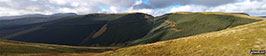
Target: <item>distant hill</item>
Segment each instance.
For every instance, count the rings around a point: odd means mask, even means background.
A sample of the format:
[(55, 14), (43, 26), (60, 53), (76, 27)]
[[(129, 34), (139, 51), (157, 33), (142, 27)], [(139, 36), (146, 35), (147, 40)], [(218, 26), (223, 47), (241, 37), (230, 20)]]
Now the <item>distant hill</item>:
[[(110, 51), (99, 55), (100, 56), (106, 56), (104, 55), (111, 56), (161, 56), (221, 56), (219, 55), (226, 56), (250, 56), (250, 50), (265, 50), (266, 44), (265, 45), (266, 35), (265, 27), (266, 29), (266, 23), (265, 18), (256, 17), (239, 15), (231, 16), (212, 14), (207, 14), (203, 16), (210, 16), (214, 17), (223, 21), (232, 20), (234, 20), (234, 22), (240, 22), (236, 20), (237, 19), (241, 19), (240, 23), (241, 22), (248, 22), (244, 20), (257, 19), (262, 19), (264, 20), (244, 25), (242, 25), (234, 27), (230, 27), (226, 29), (219, 31), (204, 33), (187, 37), (181, 38), (165, 41), (158, 42), (150, 44), (140, 45), (135, 46), (126, 48), (122, 48), (117, 50)], [(174, 14), (164, 15), (170, 18), (172, 17), (170, 16), (183, 16), (178, 13), (179, 14)], [(194, 14), (193, 12), (194, 16), (189, 16), (192, 18), (195, 16), (203, 15), (201, 14), (196, 13)], [(225, 25), (227, 24), (217, 22), (220, 24), (218, 25)], [(201, 19), (206, 18), (204, 17), (197, 17)], [(177, 21), (172, 21), (177, 22), (177, 27), (179, 26)], [(201, 28), (199, 29), (203, 30), (207, 29)], [(184, 15), (191, 15), (191, 13), (187, 14)], [(208, 20), (207, 20), (203, 22), (208, 22)], [(212, 27), (210, 25), (208, 29)], [(168, 33), (164, 35), (168, 35), (170, 33)], [(194, 26), (192, 23), (191, 27)], [(223, 16), (224, 17), (219, 17), (219, 16)], [(187, 18), (185, 17), (180, 17), (183, 18)], [(172, 20), (172, 19), (168, 19), (168, 20)], [(190, 31), (194, 31), (193, 29)], [(262, 54), (262, 56), (264, 55), (266, 54)], [(234, 18), (236, 18), (235, 19), (231, 19)], [(232, 23), (231, 26), (233, 26)]]
[(0, 17), (0, 20), (8, 20), (19, 19), (23, 18), (36, 17), (49, 17), (62, 16), (73, 16), (78, 14), (72, 13), (59, 13), (57, 14), (50, 15), (36, 14), (29, 14), (25, 15), (11, 16), (4, 16)]
[(57, 45), (47, 44), (33, 43), (19, 42), (15, 41), (1, 40), (0, 41), (0, 56), (25, 56), (38, 55), (47, 54), (45, 55), (49, 54), (47, 55), (51, 54), (54, 55), (57, 53), (97, 53), (105, 51), (110, 50), (116, 49), (116, 47), (81, 47), (73, 46)]
[(12, 17), (17, 17), (14, 19), (0, 20), (0, 28), (5, 28), (14, 26), (23, 25), (27, 25), (37, 23), (41, 23), (50, 21), (58, 19), (65, 17), (74, 16), (78, 16), (76, 14), (70, 13), (58, 13), (60, 14), (48, 15), (35, 14), (29, 15), (15, 16), (9, 16)]
[(153, 22), (147, 18), (153, 18), (150, 15), (141, 13), (125, 13), (123, 14), (93, 14), (83, 15), (71, 17), (63, 18), (65, 20), (59, 21), (54, 21), (54, 23), (42, 25), (31, 28), (18, 32), (2, 37), (2, 39), (14, 40), (18, 41), (33, 42), (41, 43), (58, 44), (64, 45), (87, 46), (122, 46), (129, 42), (137, 39), (142, 37), (147, 34), (149, 30), (150, 30), (152, 25), (151, 22)]
[(0, 20), (9, 20), (22, 18), (29, 17), (46, 17), (46, 15), (38, 14), (28, 14), (26, 15), (13, 16), (4, 16), (0, 17)]
[(262, 17), (266, 17), (266, 16), (259, 16)]
[[(154, 18), (154, 24), (156, 24), (156, 26), (145, 36), (141, 38), (130, 43), (129, 42), (129, 46), (142, 44), (153, 43), (153, 42), (169, 40), (178, 38), (190, 36), (200, 34), (209, 32), (218, 31), (225, 29), (234, 27), (240, 25), (242, 25), (258, 21), (261, 21), (259, 20), (252, 19), (240, 17), (233, 16), (236, 15), (241, 15), (243, 14), (233, 14), (225, 13), (207, 12), (198, 13), (184, 12), (180, 12), (178, 13), (172, 13), (168, 14), (158, 17)], [(244, 16), (246, 16), (246, 15), (242, 15)]]
[(44, 15), (36, 14), (32, 15), (16, 16), (12, 16), (14, 17), (18, 17), (20, 18), (12, 19), (4, 20), (0, 20), (0, 37), (2, 37), (9, 34), (17, 32), (23, 30), (34, 27), (34, 26), (39, 25), (50, 23), (54, 22), (52, 21), (56, 21), (65, 20), (61, 18), (67, 17), (76, 16), (78, 15), (71, 13), (63, 13), (65, 14), (59, 13), (61, 14), (48, 15)]

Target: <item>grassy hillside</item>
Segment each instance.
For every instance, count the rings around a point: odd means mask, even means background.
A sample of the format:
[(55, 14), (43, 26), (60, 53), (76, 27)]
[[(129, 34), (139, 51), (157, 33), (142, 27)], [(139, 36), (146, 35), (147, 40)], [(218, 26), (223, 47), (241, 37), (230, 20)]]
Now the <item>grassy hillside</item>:
[(168, 40), (175, 39), (177, 38), (190, 36), (198, 34), (210, 32), (217, 31), (225, 29), (234, 27), (240, 25), (247, 24), (253, 22), (259, 21), (260, 20), (251, 19), (243, 17), (237, 17), (240, 16), (247, 16), (249, 15), (236, 14), (224, 13), (206, 12), (198, 13), (184, 12), (181, 12), (177, 13), (172, 13), (157, 17), (152, 20), (154, 20), (153, 24), (155, 25), (151, 31), (145, 36), (141, 38), (130, 43), (129, 46), (141, 44), (153, 43), (154, 42)]
[[(52, 44), (71, 45), (75, 45), (81, 46), (79, 45), (86, 46), (110, 46), (110, 45), (114, 46), (121, 45), (128, 42), (129, 41), (137, 39), (141, 37), (146, 34), (149, 30), (149, 22), (147, 18), (152, 16), (146, 14), (140, 13), (129, 13), (125, 14), (94, 14), (82, 15), (73, 17), (63, 18), (65, 20), (59, 21), (57, 21), (53, 23), (39, 26), (35, 27), (22, 31), (2, 37), (4, 39), (12, 40), (29, 42), (46, 43)], [(103, 28), (105, 30), (100, 30)]]
[(52, 54), (61, 53), (97, 53), (109, 50), (116, 49), (116, 47), (80, 47), (70, 46), (58, 45), (44, 44), (36, 43), (32, 43), (18, 42), (14, 41), (0, 40), (0, 56), (12, 55), (15, 56), (19, 55), (23, 55), (27, 56), (28, 53), (28, 55), (39, 54), (49, 54), (54, 53)]
[[(95, 38), (93, 38), (89, 39), (87, 43), (86, 43), (87, 45), (102, 46), (119, 46), (124, 45), (130, 41), (135, 40), (144, 36), (148, 33), (151, 28), (152, 25), (150, 21), (152, 20), (145, 18), (146, 16), (147, 18), (147, 15), (143, 14), (130, 14), (128, 15), (127, 15), (116, 20), (111, 21), (107, 23), (107, 27), (106, 31), (102, 34)], [(152, 17), (150, 16), (148, 14), (148, 17)]]
[[(67, 45), (84, 46), (124, 46), (126, 45), (131, 46), (135, 45), (144, 44), (173, 39), (190, 36), (203, 33), (217, 31), (253, 22), (260, 20), (248, 19), (247, 15), (239, 13), (232, 14), (226, 13), (216, 13), (210, 12), (200, 13), (180, 12), (178, 13), (172, 13), (157, 17), (153, 18), (152, 16), (146, 14), (140, 13), (132, 13), (110, 14), (92, 14), (76, 16), (73, 17), (61, 18), (65, 20), (52, 21), (52, 23), (41, 25), (35, 27), (24, 29), (21, 31), (2, 37), (2, 39), (30, 42), (44, 43), (55, 44)], [(15, 29), (10, 29), (13, 30)]]
[[(228, 28), (224, 30), (213, 32), (200, 34), (192, 36), (177, 39), (165, 41), (158, 42), (150, 44), (134, 46), (133, 47), (123, 48), (113, 51), (106, 52), (102, 54), (98, 55), (101, 56), (148, 56), (196, 56), (250, 56), (250, 53), (249, 53), (251, 49), (256, 50), (266, 50), (266, 41), (265, 43), (266, 37), (266, 29), (265, 31), (266, 25), (266, 21), (264, 20), (262, 21), (261, 21), (245, 25), (237, 26), (232, 28)], [(263, 18), (248, 16), (239, 16), (239, 15), (235, 17), (247, 18), (245, 17), (247, 17), (251, 19), (263, 19)]]

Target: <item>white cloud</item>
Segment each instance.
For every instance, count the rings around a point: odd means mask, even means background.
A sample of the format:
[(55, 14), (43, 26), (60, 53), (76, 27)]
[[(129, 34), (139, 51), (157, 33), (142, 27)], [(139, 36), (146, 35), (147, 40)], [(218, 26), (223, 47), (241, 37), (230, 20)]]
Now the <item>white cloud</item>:
[(78, 12), (74, 9), (66, 8), (61, 8), (57, 11), (62, 12), (70, 13), (71, 12), (76, 13)]
[(213, 7), (209, 7), (200, 5), (187, 5), (175, 8), (173, 8), (169, 11), (172, 12), (185, 12), (183, 11), (188, 12), (222, 12), (237, 13), (247, 13), (253, 15), (265, 15), (266, 13), (266, 1), (264, 0), (265, 1), (259, 0), (261, 1), (253, 0), (245, 0), (245, 1), (234, 3), (226, 4)]
[(35, 2), (39, 0), (30, 0)]
[(135, 2), (134, 5), (138, 5), (143, 3), (142, 0), (139, 0)]
[(29, 14), (44, 14), (49, 15), (47, 14), (52, 14), (52, 12), (46, 11), (41, 11), (43, 12), (37, 11), (33, 11), (21, 10), (17, 10), (6, 8), (0, 7), (0, 12), (1, 10), (0, 15), (3, 16), (7, 16), (16, 15)]
[[(14, 15), (29, 14), (33, 14), (42, 12), (41, 14), (58, 13), (66, 13), (71, 12), (79, 14), (83, 14), (96, 13), (102, 10), (98, 7), (103, 6), (110, 6), (113, 12), (119, 12), (120, 8), (126, 8), (130, 7), (134, 4), (136, 0), (129, 0), (131, 1), (125, 0), (108, 0), (104, 1), (100, 0), (0, 0), (0, 10), (4, 10), (6, 11), (0, 11), (0, 16), (7, 16), (3, 14), (9, 13), (7, 14), (10, 15)], [(14, 11), (16, 12), (14, 13), (10, 13)], [(6, 10), (7, 9), (9, 9), (8, 11)], [(4, 9), (3, 8), (7, 8)]]
[(197, 5), (212, 6), (216, 6), (230, 3), (234, 3), (238, 1), (236, 0), (149, 0), (149, 2), (151, 6), (149, 7), (154, 8), (165, 8), (172, 5), (193, 5), (191, 4)]
[(112, 6), (108, 8), (110, 9), (109, 10), (107, 9), (103, 9), (100, 11), (98, 12), (101, 13), (123, 13), (125, 11), (120, 11), (122, 10), (118, 7)]
[(32, 5), (34, 6), (29, 6), (24, 9), (31, 11), (37, 11), (42, 9), (37, 6)]
[(118, 13), (120, 9), (116, 7), (112, 6), (110, 8), (110, 12), (113, 13)]
[(150, 14), (154, 14), (155, 10), (151, 9), (139, 9), (135, 10), (129, 10), (126, 12), (140, 12)]
[(76, 7), (80, 6), (82, 4), (76, 3), (78, 2), (75, 2), (71, 3), (71, 6)]
[(178, 8), (173, 8), (169, 11), (172, 12), (201, 12), (206, 10), (208, 8), (206, 6), (192, 5), (185, 5), (187, 6), (176, 7)]
[(243, 2), (229, 4), (218, 6), (208, 10), (206, 11), (209, 11), (218, 12), (216, 11), (220, 12), (237, 12), (248, 13), (253, 15), (264, 14), (265, 13), (266, 15), (266, 1), (265, 0), (263, 1), (255, 1), (247, 0)]
[(54, 3), (60, 5), (64, 5), (68, 3), (68, 1), (66, 0), (49, 0), (50, 3)]
[(10, 2), (10, 0), (0, 0), (0, 2)]

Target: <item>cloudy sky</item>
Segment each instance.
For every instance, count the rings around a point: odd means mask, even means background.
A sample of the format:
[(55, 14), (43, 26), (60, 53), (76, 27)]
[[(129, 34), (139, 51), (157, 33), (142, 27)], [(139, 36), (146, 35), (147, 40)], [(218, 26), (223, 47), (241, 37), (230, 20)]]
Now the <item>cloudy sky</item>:
[(15, 15), (32, 14), (44, 14), (65, 13), (71, 13), (69, 12), (80, 14), (80, 15), (92, 13), (117, 13), (136, 12), (140, 12), (147, 13), (152, 15), (157, 16), (167, 13), (176, 12), (232, 12), (239, 13), (239, 12), (243, 13), (247, 13), (254, 16), (259, 16), (266, 15), (266, 0), (0, 0), (0, 16), (11, 16)]

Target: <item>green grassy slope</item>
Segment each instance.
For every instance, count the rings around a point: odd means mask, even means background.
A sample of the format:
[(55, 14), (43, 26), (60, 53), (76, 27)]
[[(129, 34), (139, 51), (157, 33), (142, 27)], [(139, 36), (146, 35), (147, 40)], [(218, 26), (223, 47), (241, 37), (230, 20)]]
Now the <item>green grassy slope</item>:
[[(172, 40), (158, 42), (150, 44), (134, 46), (133, 47), (123, 48), (113, 51), (106, 52), (98, 56), (248, 56), (251, 54), (249, 53), (251, 49), (256, 50), (265, 50), (266, 48), (266, 41), (265, 43), (266, 37), (266, 29), (265, 31), (266, 25), (266, 21), (264, 20), (262, 21), (261, 21), (245, 25), (237, 26), (232, 28), (228, 28), (224, 30), (213, 32), (200, 34), (183, 38), (176, 39)], [(263, 19), (263, 18), (247, 16), (237, 16), (239, 17), (255, 19)]]
[[(146, 34), (149, 30), (148, 23), (149, 25), (148, 19), (144, 16), (153, 17), (146, 14), (140, 13), (130, 13), (126, 14), (92, 14), (76, 16), (75, 17), (63, 18), (66, 20), (56, 22), (51, 24), (44, 25), (32, 28), (28, 30), (23, 30), (25, 31), (15, 33), (8, 36), (2, 37), (9, 40), (32, 42), (42, 43), (57, 44), (69, 45), (96, 46), (110, 46), (111, 44), (116, 45), (124, 44), (125, 43), (129, 41), (134, 40), (141, 37)], [(107, 28), (103, 33), (96, 37), (92, 37), (96, 32), (100, 31), (100, 30), (105, 24)], [(37, 27), (37, 30), (33, 30), (31, 29), (36, 29)], [(109, 40), (112, 39), (114, 40)]]
[(239, 14), (225, 15), (230, 13), (218, 13), (210, 12), (196, 13), (184, 12), (181, 12), (177, 13), (172, 13), (157, 17), (152, 20), (155, 20), (154, 24), (157, 24), (147, 35), (140, 39), (134, 41), (129, 44), (129, 46), (134, 45), (150, 43), (167, 40), (175, 39), (177, 38), (190, 36), (203, 33), (217, 31), (233, 27), (240, 25), (247, 24), (253, 22), (260, 21), (258, 20), (252, 19), (240, 17), (235, 16), (233, 15), (237, 15), (248, 16), (246, 15)]
[(36, 43), (32, 43), (18, 42), (14, 41), (0, 40), (0, 56), (2, 55), (6, 56), (4, 55), (24, 54), (31, 54), (46, 53), (96, 53), (105, 51), (109, 50), (116, 49), (116, 47), (100, 47), (102, 48), (98, 47), (82, 47), (70, 46), (58, 45), (44, 44)]

